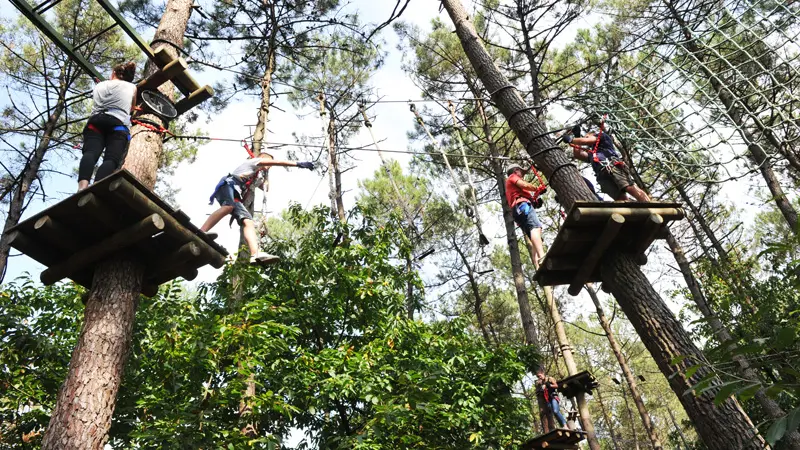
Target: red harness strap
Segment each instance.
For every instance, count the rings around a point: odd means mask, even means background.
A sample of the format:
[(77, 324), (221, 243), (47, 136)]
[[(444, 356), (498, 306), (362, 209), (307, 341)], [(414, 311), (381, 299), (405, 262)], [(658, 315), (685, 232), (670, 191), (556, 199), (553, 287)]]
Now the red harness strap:
[(544, 181), (540, 173), (536, 169), (532, 163), (530, 169), (537, 177), (539, 183), (536, 189), (533, 193), (533, 198), (532, 200), (536, 201), (541, 194), (546, 190), (546, 186)]

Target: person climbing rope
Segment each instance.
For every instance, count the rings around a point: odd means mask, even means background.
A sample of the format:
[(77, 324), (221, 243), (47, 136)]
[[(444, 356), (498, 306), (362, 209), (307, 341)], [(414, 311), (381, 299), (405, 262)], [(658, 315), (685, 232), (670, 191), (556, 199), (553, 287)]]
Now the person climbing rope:
[(553, 377), (545, 375), (544, 370), (540, 367), (536, 372), (536, 376), (535, 387), (537, 395), (544, 399), (544, 401), (550, 412), (554, 415), (560, 426), (563, 429), (566, 425), (566, 420), (560, 412), (560, 398), (557, 390), (558, 386), (556, 381)]
[(311, 162), (276, 161), (271, 154), (263, 152), (247, 160), (228, 174), (222, 177), (215, 187), (208, 204), (213, 204), (215, 199), (220, 204), (220, 208), (213, 212), (199, 229), (212, 239), (216, 238), (216, 233), (208, 233), (221, 219), (230, 214), (235, 219), (241, 228), (250, 253), (250, 264), (266, 264), (279, 261), (279, 257), (260, 251), (254, 221), (252, 216), (242, 202), (251, 183), (259, 172), (273, 166), (296, 167), (313, 170), (315, 165)]
[(88, 186), (98, 160), (103, 154), (103, 161), (96, 172), (95, 181), (101, 180), (123, 166), (130, 139), (131, 114), (136, 106), (137, 88), (133, 82), (137, 65), (133, 61), (115, 66), (112, 70), (110, 79), (96, 84), (93, 90), (93, 108), (83, 132), (83, 140), (82, 157), (79, 164), (78, 191), (84, 190)]
[(539, 262), (544, 255), (542, 240), (542, 227), (535, 210), (542, 206), (541, 194), (546, 190), (543, 185), (539, 187), (527, 182), (523, 178), (526, 171), (517, 164), (510, 164), (506, 170), (507, 178), (505, 184), (505, 191), (507, 203), (512, 210), (513, 218), (522, 231), (528, 243), (533, 246), (532, 259), (534, 264), (538, 270)]
[(562, 141), (572, 146), (574, 157), (582, 161), (589, 162), (594, 170), (597, 181), (602, 191), (611, 196), (616, 201), (629, 201), (628, 193), (637, 200), (643, 202), (651, 202), (649, 196), (641, 189), (636, 186), (625, 163), (615, 149), (613, 139), (609, 133), (605, 131), (605, 126), (602, 121), (597, 130), (589, 132), (582, 138), (580, 125), (576, 125), (571, 131), (562, 136)]

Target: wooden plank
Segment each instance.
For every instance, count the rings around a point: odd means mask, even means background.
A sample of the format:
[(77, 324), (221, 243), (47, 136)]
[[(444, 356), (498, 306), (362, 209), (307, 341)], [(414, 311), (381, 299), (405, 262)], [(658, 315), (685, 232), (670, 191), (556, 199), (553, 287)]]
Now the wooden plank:
[(609, 217), (603, 230), (591, 251), (590, 251), (575, 275), (568, 289), (569, 293), (574, 296), (579, 294), (584, 284), (589, 280), (590, 276), (594, 271), (599, 260), (616, 237), (625, 220), (621, 215), (614, 213)]
[(219, 252), (187, 228), (183, 226), (173, 217), (144, 194), (127, 180), (123, 178), (118, 178), (113, 181), (108, 188), (111, 194), (121, 202), (128, 205), (135, 210), (144, 215), (155, 213), (160, 215), (164, 220), (165, 226), (164, 231), (183, 243), (188, 242), (193, 242), (197, 243), (203, 252), (203, 257), (209, 260), (211, 265), (216, 268), (220, 268), (224, 265), (225, 261), (224, 255)]
[(184, 113), (212, 97), (214, 93), (213, 89), (207, 85), (191, 92), (191, 94), (177, 102), (175, 106), (178, 115), (184, 114)]
[(38, 219), (34, 224), (34, 230), (38, 230), (37, 239), (44, 239), (50, 245), (57, 247), (69, 253), (74, 253), (84, 247), (79, 237), (72, 233), (59, 223), (53, 220), (48, 214)]
[(667, 221), (683, 219), (684, 215), (683, 209), (675, 207), (629, 208), (612, 204), (606, 207), (578, 207), (572, 212), (571, 217), (575, 222), (603, 220), (612, 214), (617, 214), (624, 217), (629, 220), (644, 220), (651, 215), (656, 214), (660, 215)]
[(658, 233), (662, 228), (665, 222), (664, 218), (658, 214), (652, 214), (647, 219), (645, 223), (643, 224), (641, 233), (638, 242), (634, 245), (633, 250), (634, 254), (643, 254), (648, 249), (655, 239)]
[(117, 230), (122, 226), (118, 216), (113, 213), (106, 203), (101, 200), (92, 192), (88, 192), (78, 199), (77, 205), (87, 217), (99, 223), (109, 231)]
[(184, 59), (178, 58), (168, 63), (146, 79), (141, 81), (136, 87), (140, 96), (143, 90), (155, 90), (167, 81), (171, 80), (180, 73), (188, 69), (188, 65)]
[(40, 277), (43, 284), (50, 285), (74, 273), (78, 273), (90, 266), (141, 240), (149, 237), (159, 231), (164, 229), (164, 220), (159, 214), (152, 214), (134, 225), (116, 233), (109, 238), (101, 241), (72, 255), (66, 260), (43, 271)]
[(195, 242), (187, 242), (177, 250), (163, 257), (154, 265), (148, 268), (148, 273), (145, 278), (150, 279), (158, 279), (160, 274), (175, 269), (173, 268), (184, 266), (189, 261), (198, 259), (202, 253), (200, 246)]
[(54, 264), (60, 259), (60, 253), (53, 252), (47, 245), (39, 241), (31, 239), (21, 230), (16, 229), (9, 232), (7, 240), (10, 246), (23, 253), (40, 263), (47, 266)]
[(583, 259), (579, 256), (569, 255), (571, 256), (555, 256), (547, 258), (543, 261), (543, 266), (549, 271), (574, 271), (579, 268)]
[(176, 278), (181, 277), (188, 281), (194, 280), (198, 274), (198, 269), (192, 267), (184, 266), (182, 267), (178, 267), (156, 275), (156, 277), (148, 280), (148, 283), (156, 284), (160, 285)]
[(175, 76), (172, 81), (181, 91), (184, 96), (189, 96), (191, 93), (201, 89), (199, 83), (190, 75), (189, 71), (185, 71), (180, 73)]

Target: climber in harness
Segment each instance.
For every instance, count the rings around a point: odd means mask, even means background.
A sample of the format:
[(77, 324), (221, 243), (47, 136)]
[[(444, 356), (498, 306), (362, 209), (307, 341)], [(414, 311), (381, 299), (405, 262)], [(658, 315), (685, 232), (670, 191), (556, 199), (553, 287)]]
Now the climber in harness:
[(110, 79), (96, 84), (93, 90), (93, 108), (83, 132), (83, 141), (82, 156), (79, 166), (78, 179), (78, 191), (87, 188), (99, 158), (103, 154), (103, 161), (97, 170), (95, 181), (102, 179), (123, 166), (130, 139), (131, 114), (136, 106), (137, 88), (133, 83), (136, 67), (134, 61), (115, 66), (112, 70)]
[(543, 203), (541, 196), (546, 190), (543, 184), (538, 187), (524, 180), (525, 171), (519, 164), (510, 164), (506, 170), (507, 178), (505, 184), (505, 193), (507, 202), (512, 211), (513, 218), (522, 231), (528, 243), (532, 246), (532, 260), (537, 269), (540, 261), (544, 254), (542, 239), (542, 227), (535, 210), (541, 207)]
[(562, 136), (562, 141), (570, 145), (573, 149), (573, 156), (577, 159), (590, 163), (595, 173), (597, 181), (602, 191), (609, 195), (616, 201), (629, 201), (628, 193), (638, 201), (643, 202), (650, 202), (650, 198), (643, 190), (636, 186), (625, 163), (615, 149), (613, 139), (604, 123), (602, 121), (597, 130), (588, 133), (582, 137), (580, 125), (576, 125), (571, 131)]
[(250, 264), (266, 264), (277, 262), (280, 258), (260, 251), (254, 221), (252, 216), (242, 202), (246, 195), (247, 190), (251, 182), (255, 179), (259, 172), (274, 166), (291, 167), (298, 167), (313, 170), (315, 165), (311, 162), (276, 161), (271, 154), (263, 152), (247, 160), (228, 174), (222, 177), (215, 187), (208, 204), (212, 204), (216, 199), (221, 207), (212, 213), (200, 229), (212, 239), (216, 237), (216, 233), (208, 233), (221, 219), (230, 214), (235, 219), (241, 228), (250, 253)]
[[(566, 426), (566, 421), (560, 411), (560, 398), (557, 390), (558, 386), (557, 382), (553, 377), (545, 375), (544, 370), (540, 367), (536, 372), (535, 386), (537, 397), (544, 400), (545, 403), (549, 412), (553, 414), (562, 429)], [(552, 423), (552, 421), (548, 419), (547, 423)]]

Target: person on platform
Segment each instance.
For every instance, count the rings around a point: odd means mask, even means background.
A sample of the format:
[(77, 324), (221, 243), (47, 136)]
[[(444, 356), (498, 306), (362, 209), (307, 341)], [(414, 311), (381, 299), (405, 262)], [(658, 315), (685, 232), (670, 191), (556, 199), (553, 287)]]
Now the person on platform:
[(256, 177), (259, 172), (274, 166), (295, 167), (313, 170), (315, 165), (311, 162), (276, 161), (271, 154), (263, 152), (258, 155), (245, 161), (228, 174), (222, 177), (214, 189), (209, 204), (213, 204), (216, 199), (221, 207), (210, 215), (200, 229), (212, 239), (216, 237), (216, 233), (208, 233), (221, 219), (230, 214), (235, 219), (241, 228), (250, 253), (250, 264), (265, 264), (277, 262), (280, 258), (260, 251), (254, 221), (252, 216), (242, 202), (250, 184)]
[(545, 191), (538, 192), (537, 187), (523, 179), (526, 171), (517, 164), (510, 164), (506, 170), (507, 178), (505, 184), (505, 193), (507, 202), (512, 211), (513, 218), (524, 234), (526, 241), (532, 248), (532, 258), (534, 265), (538, 269), (539, 262), (544, 255), (542, 240), (542, 227), (535, 210), (542, 206), (542, 200), (539, 196)]
[(137, 87), (133, 84), (136, 68), (134, 61), (114, 66), (109, 80), (97, 83), (93, 90), (93, 108), (83, 132), (83, 146), (78, 175), (78, 190), (80, 191), (88, 187), (96, 165), (101, 155), (103, 155), (103, 161), (96, 172), (95, 181), (103, 179), (123, 166), (130, 139), (131, 115), (136, 105)]
[(563, 429), (566, 425), (566, 421), (560, 411), (560, 398), (557, 390), (558, 384), (554, 378), (545, 374), (543, 369), (539, 368), (536, 372), (536, 376), (535, 387), (537, 396), (544, 400), (550, 413), (554, 415), (560, 426)]
[(595, 173), (596, 178), (601, 190), (610, 196), (616, 201), (629, 201), (628, 193), (639, 202), (650, 202), (649, 196), (641, 189), (635, 185), (628, 169), (621, 157), (615, 148), (612, 136), (604, 130), (604, 125), (582, 137), (580, 126), (576, 125), (572, 131), (562, 136), (562, 141), (573, 146), (573, 156), (577, 159), (590, 163)]

